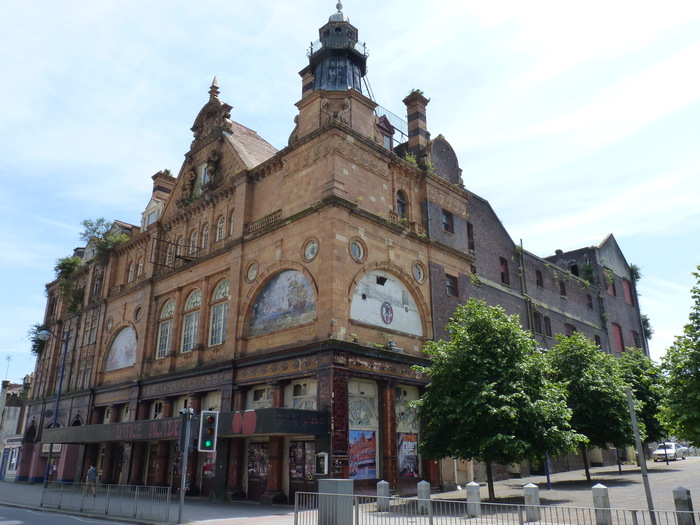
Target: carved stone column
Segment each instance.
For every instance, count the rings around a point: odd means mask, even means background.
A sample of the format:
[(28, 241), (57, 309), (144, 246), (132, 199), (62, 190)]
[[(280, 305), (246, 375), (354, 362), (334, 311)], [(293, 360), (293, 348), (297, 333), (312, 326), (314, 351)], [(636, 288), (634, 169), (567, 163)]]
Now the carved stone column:
[[(244, 499), (247, 497), (246, 493), (243, 489), (243, 482), (246, 470), (245, 460), (245, 438), (237, 437), (229, 438), (229, 453), (226, 492), (231, 499)], [(233, 387), (233, 398), (231, 402), (233, 412), (245, 410), (247, 389), (237, 387)]]
[[(170, 461), (170, 443), (164, 440), (158, 441), (154, 480), (155, 485), (168, 485), (168, 472)], [(173, 409), (174, 401), (172, 398), (168, 398), (163, 401), (163, 405), (161, 413), (161, 418), (168, 418), (173, 416)]]
[(398, 485), (398, 451), (397, 436), (396, 429), (397, 425), (396, 412), (396, 395), (394, 386), (391, 382), (384, 385), (384, 393), (382, 397), (382, 408), (383, 464), (383, 479), (387, 481), (392, 490), (396, 490)]
[[(267, 488), (265, 493), (261, 498), (261, 503), (265, 504), (286, 503), (286, 497), (282, 490), (284, 440), (284, 436), (272, 436), (269, 438), (268, 471)], [(273, 384), (272, 399), (272, 404), (273, 408), (284, 407), (284, 383), (278, 382)]]
[[(105, 448), (105, 453), (102, 459), (102, 463), (101, 482), (108, 484), (117, 483), (118, 481), (111, 478), (114, 471), (114, 461), (116, 457), (116, 443), (106, 443)], [(118, 422), (119, 412), (117, 406), (109, 406), (109, 418), (105, 423), (110, 424), (114, 424)]]
[(331, 436), (332, 442), (330, 472), (331, 477), (348, 479), (349, 475), (348, 454), (349, 445), (348, 442), (349, 436), (348, 413), (348, 374), (334, 370), (332, 376), (332, 389), (333, 395), (331, 409)]

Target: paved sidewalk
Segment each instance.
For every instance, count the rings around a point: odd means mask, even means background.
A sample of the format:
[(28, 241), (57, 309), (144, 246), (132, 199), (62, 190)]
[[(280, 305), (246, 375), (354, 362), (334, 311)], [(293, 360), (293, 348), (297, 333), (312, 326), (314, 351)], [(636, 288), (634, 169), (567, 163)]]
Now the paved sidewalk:
[[(183, 523), (188, 523), (200, 525), (240, 525), (247, 523), (258, 525), (292, 525), (294, 516), (294, 505), (280, 505), (266, 506), (253, 502), (220, 502), (210, 501), (205, 498), (186, 498), (183, 515)], [(0, 482), (0, 505), (4, 505), (44, 510), (48, 513), (55, 512), (62, 512), (55, 509), (42, 509), (40, 506), (43, 489), (42, 483), (33, 484), (4, 482)], [(178, 498), (173, 496), (170, 507), (169, 523), (175, 524), (178, 518), (179, 504)], [(134, 523), (134, 521), (117, 517), (101, 516), (106, 520)]]
[[(547, 490), (546, 476), (535, 476), (495, 481), (496, 498), (501, 502), (523, 504), (523, 486), (531, 482), (539, 487), (541, 504), (589, 508), (593, 506), (591, 487), (598, 483), (608, 486), (612, 508), (637, 509), (647, 509), (640, 467), (623, 465), (621, 475), (616, 467), (600, 467), (591, 469), (592, 481), (587, 481), (583, 470), (552, 474), (551, 479), (551, 490)], [(294, 525), (294, 505), (265, 506), (251, 502), (214, 502), (200, 498), (186, 498), (183, 523), (191, 523), (195, 525)], [(655, 509), (660, 510), (673, 510), (672, 490), (680, 485), (688, 489), (697, 501), (700, 497), (700, 457), (691, 457), (684, 461), (665, 463), (648, 463), (649, 477)], [(43, 488), (42, 483), (34, 485), (0, 482), (0, 504), (39, 509)], [(463, 486), (462, 490), (431, 495), (437, 499), (466, 500), (466, 492)], [(178, 499), (173, 497), (170, 510), (170, 523), (176, 523), (178, 516)], [(481, 484), (482, 499), (486, 499), (488, 495), (486, 484)], [(107, 518), (116, 521), (120, 519)]]
[[(622, 465), (622, 475), (617, 466), (597, 467), (591, 469), (592, 480), (587, 482), (584, 470), (557, 473), (551, 475), (551, 490), (547, 490), (547, 481), (545, 476), (535, 476), (503, 480), (495, 482), (495, 495), (498, 501), (507, 503), (524, 504), (523, 486), (531, 482), (540, 488), (540, 501), (543, 505), (593, 508), (592, 487), (599, 483), (609, 488), (611, 507), (623, 509), (648, 509), (647, 505), (642, 477), (641, 468), (633, 465)], [(665, 462), (648, 462), (646, 467), (655, 510), (674, 510), (672, 490), (681, 485), (689, 490), (696, 501), (700, 501), (700, 457), (689, 457), (685, 460), (671, 461), (667, 466)], [(462, 500), (466, 500), (466, 490), (462, 490), (435, 495), (434, 498)], [(485, 483), (481, 483), (481, 496), (483, 501), (488, 498), (488, 490)]]

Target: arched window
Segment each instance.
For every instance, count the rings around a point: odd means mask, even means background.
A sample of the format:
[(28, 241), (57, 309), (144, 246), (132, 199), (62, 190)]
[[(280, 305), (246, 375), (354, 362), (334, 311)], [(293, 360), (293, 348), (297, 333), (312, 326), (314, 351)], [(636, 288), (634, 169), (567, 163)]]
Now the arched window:
[(132, 261), (129, 265), (127, 273), (127, 282), (132, 282), (134, 278), (134, 264)]
[(408, 201), (405, 193), (401, 189), (397, 193), (397, 206), (396, 211), (400, 218), (407, 218), (408, 214)]
[(216, 229), (215, 238), (215, 242), (221, 241), (224, 237), (225, 227), (225, 219), (222, 215), (218, 220)]
[[(103, 279), (102, 274), (98, 274), (95, 278), (94, 282), (93, 283), (93, 287), (92, 294), (93, 298), (97, 298), (100, 296), (102, 289)], [(52, 313), (51, 310), (50, 313)]]
[(183, 254), (184, 240), (182, 236), (180, 236), (177, 241), (176, 255), (181, 255)]
[(136, 276), (139, 277), (143, 274), (144, 264), (144, 263), (143, 259), (139, 259), (138, 262), (137, 267)]
[(226, 322), (228, 310), (229, 284), (229, 280), (222, 280), (217, 286), (212, 297), (211, 316), (209, 344), (211, 346), (225, 343), (226, 327)]
[(161, 310), (158, 325), (157, 348), (157, 353), (156, 358), (160, 359), (161, 358), (166, 357), (169, 352), (172, 328), (174, 309), (175, 304), (173, 300), (168, 300)]
[(209, 226), (208, 224), (203, 227), (201, 241), (201, 247), (202, 249), (206, 249), (208, 245), (209, 239)]
[(229, 219), (229, 236), (233, 235), (234, 231), (234, 212), (232, 212)]
[(189, 295), (185, 304), (184, 313), (183, 331), (181, 352), (190, 352), (195, 346), (197, 338), (197, 334), (199, 319), (199, 309), (201, 302), (201, 293), (199, 290), (195, 290)]
[(189, 254), (191, 255), (196, 253), (197, 249), (197, 240), (198, 234), (197, 230), (195, 230), (191, 233), (190, 237), (189, 246)]
[(623, 336), (621, 326), (616, 323), (612, 323), (613, 343), (615, 351), (621, 353), (625, 351)]

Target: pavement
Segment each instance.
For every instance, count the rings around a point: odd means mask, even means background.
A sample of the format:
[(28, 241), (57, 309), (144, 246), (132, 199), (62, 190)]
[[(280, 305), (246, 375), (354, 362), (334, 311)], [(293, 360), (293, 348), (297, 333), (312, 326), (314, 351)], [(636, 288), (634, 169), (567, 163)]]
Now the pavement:
[[(500, 503), (524, 504), (523, 487), (531, 482), (540, 488), (540, 504), (559, 506), (592, 508), (593, 504), (591, 488), (599, 483), (608, 487), (612, 508), (627, 509), (647, 509), (641, 468), (633, 465), (623, 465), (621, 474), (617, 466), (591, 468), (592, 481), (587, 481), (583, 470), (551, 474), (549, 488), (546, 476), (534, 476), (495, 481), (495, 496)], [(182, 522), (194, 525), (294, 525), (294, 505), (279, 505), (267, 506), (252, 502), (217, 502), (202, 498), (186, 498)], [(700, 499), (700, 457), (690, 457), (684, 460), (666, 463), (647, 462), (648, 478), (655, 510), (674, 510), (672, 490), (680, 486), (690, 490), (692, 496)], [(43, 488), (42, 484), (0, 482), (0, 505), (39, 509)], [(430, 495), (433, 499), (466, 500), (466, 488), (460, 490)], [(170, 510), (170, 523), (177, 523), (179, 506), (177, 498), (173, 498)], [(487, 486), (481, 482), (482, 501), (488, 498)], [(110, 517), (111, 521), (121, 521)]]
[[(534, 476), (508, 479), (495, 482), (494, 490), (497, 501), (503, 503), (524, 504), (524, 494), (523, 487), (527, 484), (532, 483), (539, 487), (540, 505), (593, 508), (592, 486), (601, 484), (608, 488), (611, 507), (621, 509), (648, 509), (641, 468), (634, 465), (621, 465), (621, 473), (617, 466), (596, 467), (590, 469), (592, 480), (587, 481), (584, 469), (558, 473), (550, 475), (550, 490), (545, 476)], [(700, 457), (695, 456), (682, 460), (666, 462), (647, 462), (648, 479), (655, 510), (675, 510), (672, 491), (680, 486), (690, 490), (691, 494), (696, 500), (700, 500)], [(438, 499), (466, 500), (466, 489), (462, 486), (463, 490), (436, 494), (431, 497)], [(480, 483), (482, 502), (488, 499), (488, 490), (485, 483)]]

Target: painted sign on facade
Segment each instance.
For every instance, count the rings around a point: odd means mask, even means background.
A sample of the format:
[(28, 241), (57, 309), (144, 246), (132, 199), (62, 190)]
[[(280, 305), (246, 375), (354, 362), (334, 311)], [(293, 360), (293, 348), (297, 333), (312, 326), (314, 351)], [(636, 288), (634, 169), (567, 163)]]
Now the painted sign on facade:
[(136, 361), (137, 345), (137, 338), (135, 330), (131, 327), (126, 327), (117, 334), (110, 347), (105, 367), (106, 372), (128, 367), (134, 365)]
[(248, 324), (248, 336), (254, 336), (292, 327), (313, 321), (316, 316), (315, 296), (311, 285), (304, 275), (297, 271), (287, 270), (273, 276), (258, 295)]
[(353, 294), (350, 313), (351, 319), (383, 328), (387, 328), (417, 336), (422, 336), (422, 321), (415, 300), (406, 286), (395, 276), (388, 272), (379, 270), (372, 270), (365, 275), (358, 284)]

